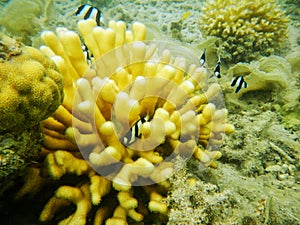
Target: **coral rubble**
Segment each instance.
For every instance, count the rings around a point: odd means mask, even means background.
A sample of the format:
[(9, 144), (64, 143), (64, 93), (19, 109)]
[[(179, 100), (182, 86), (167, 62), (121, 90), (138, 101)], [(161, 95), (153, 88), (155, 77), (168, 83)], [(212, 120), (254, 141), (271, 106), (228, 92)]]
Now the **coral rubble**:
[(248, 1), (244, 0), (240, 1), (236, 0), (228, 0), (224, 1), (220, 0), (215, 0), (213, 1), (206, 1), (202, 11), (202, 15), (200, 19), (200, 26), (203, 32), (207, 36), (215, 36), (221, 39), (220, 48), (220, 55), (226, 60), (232, 62), (237, 62), (242, 61), (246, 62), (251, 60), (260, 55), (264, 55), (266, 56), (275, 53), (282, 45), (287, 38), (288, 19), (275, 1), (271, 0), (262, 0)]
[[(133, 22), (131, 31), (126, 31), (126, 23), (110, 21), (107, 29), (96, 26), (95, 21), (89, 19), (78, 22), (78, 28), (88, 49), (88, 56), (87, 60), (82, 50), (80, 38), (78, 34), (65, 28), (57, 28), (56, 33), (47, 30), (41, 35), (46, 45), (41, 47), (42, 51), (52, 58), (64, 75), (65, 81), (65, 99), (53, 116), (45, 120), (43, 125), (44, 145), (42, 153), (45, 157), (44, 166), (40, 175), (56, 180), (63, 184), (65, 176), (70, 175), (81, 177), (80, 182), (73, 186), (67, 184), (60, 186), (45, 206), (40, 216), (40, 221), (48, 221), (57, 215), (60, 208), (72, 204), (76, 205), (76, 210), (68, 217), (62, 220), (59, 224), (85, 224), (90, 211), (94, 211), (94, 222), (98, 224), (126, 224), (134, 222), (155, 223), (156, 220), (166, 221), (169, 210), (164, 200), (170, 184), (167, 179), (173, 174), (173, 159), (178, 155), (188, 158), (193, 156), (205, 166), (216, 167), (216, 161), (222, 154), (216, 149), (222, 142), (224, 133), (230, 133), (234, 130), (233, 126), (227, 123), (227, 110), (218, 105), (218, 95), (220, 88), (217, 83), (208, 84), (209, 71), (178, 56), (173, 56), (166, 44), (144, 42), (147, 28), (141, 23)], [(20, 196), (30, 192), (31, 178), (26, 184)], [(133, 130), (141, 134), (135, 135)]]
[(193, 158), (189, 161), (187, 167), (183, 169), (179, 168), (180, 163), (186, 163), (181, 159), (177, 159), (175, 166), (176, 173), (171, 179), (172, 184), (166, 201), (171, 205), (168, 225), (185, 224), (191, 225), (198, 224), (220, 224), (224, 225), (241, 224), (300, 224), (300, 220), (298, 211), (300, 197), (299, 193), (300, 187), (299, 179), (300, 172), (299, 168), (300, 156), (299, 135), (286, 129), (278, 117), (278, 113), (252, 106), (252, 109), (241, 110), (236, 114), (229, 113), (229, 118), (238, 130), (231, 135), (226, 137), (226, 146), (222, 147), (222, 157), (218, 163), (218, 169), (202, 168)]

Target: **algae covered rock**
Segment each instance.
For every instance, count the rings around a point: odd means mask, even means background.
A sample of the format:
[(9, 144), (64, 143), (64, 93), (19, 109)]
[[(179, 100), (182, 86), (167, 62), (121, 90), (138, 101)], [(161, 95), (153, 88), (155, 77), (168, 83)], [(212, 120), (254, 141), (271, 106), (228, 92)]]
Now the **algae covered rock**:
[(63, 83), (61, 74), (58, 71), (54, 63), (35, 48), (24, 46), (20, 46), (9, 38), (4, 36), (1, 40), (1, 44), (2, 48), (0, 60), (0, 100), (0, 132), (5, 133), (3, 132), (22, 130), (29, 128), (35, 125), (52, 114), (61, 103), (63, 99)]
[(273, 54), (279, 49), (286, 39), (287, 35), (288, 21), (287, 17), (284, 15), (284, 11), (280, 9), (278, 4), (272, 0), (257, 0), (251, 1), (241, 0), (215, 0), (211, 1), (206, 1), (202, 11), (202, 15), (200, 19), (200, 27), (205, 36), (214, 36), (221, 39), (219, 49), (223, 59), (228, 61), (235, 62), (243, 61), (246, 62), (260, 55), (264, 55), (267, 56)]
[(21, 176), (25, 170), (37, 157), (40, 151), (41, 147), (40, 142), (41, 138), (41, 134), (40, 130), (39, 125), (21, 132), (12, 132), (8, 133), (0, 134), (0, 197), (3, 190), (9, 185), (11, 180), (16, 177)]

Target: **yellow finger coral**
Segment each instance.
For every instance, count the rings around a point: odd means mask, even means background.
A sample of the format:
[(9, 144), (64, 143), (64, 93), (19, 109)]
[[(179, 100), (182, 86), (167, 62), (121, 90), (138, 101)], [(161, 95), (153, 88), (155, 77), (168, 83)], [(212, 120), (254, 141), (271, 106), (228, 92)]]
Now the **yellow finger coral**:
[(10, 49), (19, 48), (12, 46), (13, 42), (6, 37), (3, 37), (2, 42), (10, 46), (4, 49), (10, 50), (10, 54), (1, 53), (3, 57), (0, 63), (0, 131), (10, 131), (23, 130), (31, 127), (50, 116), (57, 108), (61, 103), (63, 99), (63, 83), (61, 74), (58, 71), (55, 64), (41, 52), (34, 48), (25, 46), (19, 47), (20, 51), (17, 53)]
[(288, 18), (284, 15), (284, 12), (274, 0), (255, 0), (251, 1), (243, 0), (207, 0), (203, 8), (200, 20), (200, 26), (205, 36), (215, 36), (221, 39), (220, 50), (221, 50), (220, 54), (225, 59), (232, 62), (244, 61), (248, 61), (255, 58), (260, 55), (268, 55), (272, 54), (281, 47), (282, 43), (287, 39)]
[[(76, 211), (59, 224), (86, 224), (86, 218), (92, 207), (95, 214), (95, 224), (126, 224), (144, 221), (146, 225), (154, 222), (155, 218), (166, 222), (169, 209), (164, 201), (169, 185), (168, 179), (173, 173), (173, 159), (179, 155), (186, 158), (194, 157), (206, 166), (217, 167), (215, 160), (221, 157), (221, 153), (215, 149), (223, 139), (224, 133), (233, 132), (233, 127), (227, 123), (227, 112), (217, 100), (220, 87), (217, 83), (208, 84), (210, 72), (203, 67), (197, 67), (198, 59), (195, 55), (195, 62), (189, 62), (184, 58), (171, 52), (165, 43), (151, 43), (143, 42), (147, 29), (142, 23), (134, 23), (130, 31), (126, 31), (124, 22), (109, 21), (109, 28), (98, 27), (95, 21), (89, 19), (78, 22), (78, 27), (86, 45), (93, 56), (88, 61), (84, 58), (79, 35), (64, 28), (57, 28), (56, 33), (46, 30), (41, 36), (46, 45), (41, 47), (42, 51), (51, 56), (64, 75), (66, 85), (64, 86), (65, 98), (62, 104), (54, 114), (44, 122), (44, 147), (43, 152), (46, 156), (43, 173), (63, 183), (64, 175), (73, 175), (82, 177), (77, 186), (61, 186), (43, 209), (40, 220), (47, 221), (57, 214), (59, 208), (71, 203), (76, 205)], [(177, 45), (177, 52), (188, 51)], [(87, 64), (92, 61), (92, 65)]]

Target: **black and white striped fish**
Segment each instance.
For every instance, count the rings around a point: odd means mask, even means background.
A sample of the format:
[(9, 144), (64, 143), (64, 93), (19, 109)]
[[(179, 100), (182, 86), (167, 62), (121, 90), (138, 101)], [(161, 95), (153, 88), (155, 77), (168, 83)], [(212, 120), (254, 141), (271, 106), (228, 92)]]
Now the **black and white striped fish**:
[(135, 123), (129, 130), (122, 139), (121, 142), (123, 145), (127, 146), (133, 143), (139, 138), (141, 138), (142, 134), (141, 131), (143, 123), (147, 122), (148, 121), (148, 117), (145, 118), (143, 117)]
[(236, 85), (237, 83), (237, 87), (235, 93), (238, 93), (244, 85), (244, 88), (247, 88), (247, 84), (246, 81), (245, 81), (243, 76), (237, 76), (239, 77), (235, 77), (232, 81), (231, 85), (232, 87)]
[(85, 20), (90, 18), (95, 20), (98, 26), (99, 26), (103, 25), (103, 21), (102, 12), (96, 7), (94, 7), (88, 4), (83, 4), (78, 7), (75, 13), (75, 15), (79, 17), (80, 18), (85, 19)]
[(93, 61), (93, 56), (90, 52), (88, 48), (84, 43), (81, 47), (82, 47), (82, 49), (85, 59), (89, 66), (90, 65), (91, 65)]
[(201, 56), (199, 61), (201, 66), (203, 66), (205, 64), (206, 60), (206, 49), (204, 49), (204, 51), (202, 55)]
[(213, 72), (214, 74), (217, 78), (221, 78), (220, 68), (221, 66), (221, 59), (219, 56), (217, 63)]
[[(213, 73), (217, 78), (221, 78), (220, 68), (221, 66), (221, 58), (219, 57), (215, 67)], [(204, 49), (204, 51), (201, 56), (199, 62), (201, 66), (205, 66), (204, 65), (206, 61), (206, 49)]]

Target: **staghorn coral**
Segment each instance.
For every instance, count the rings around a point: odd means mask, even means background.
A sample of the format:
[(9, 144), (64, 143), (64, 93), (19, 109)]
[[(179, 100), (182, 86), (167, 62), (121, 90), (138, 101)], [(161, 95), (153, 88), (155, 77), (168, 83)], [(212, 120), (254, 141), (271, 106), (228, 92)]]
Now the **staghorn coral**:
[[(82, 51), (80, 37), (76, 33), (65, 28), (57, 28), (56, 34), (47, 30), (41, 35), (46, 45), (40, 49), (52, 58), (65, 76), (65, 99), (53, 116), (45, 120), (43, 125), (44, 139), (44, 147), (41, 154), (45, 156), (43, 174), (63, 184), (64, 175), (72, 174), (83, 177), (75, 186), (61, 185), (45, 206), (40, 216), (40, 221), (49, 221), (58, 213), (59, 209), (71, 204), (76, 205), (76, 210), (68, 217), (62, 220), (59, 224), (86, 224), (88, 215), (93, 208), (94, 216), (94, 224), (124, 224), (140, 222), (155, 224), (158, 220), (167, 221), (168, 208), (164, 200), (170, 184), (167, 179), (172, 175), (173, 169), (172, 159), (178, 155), (188, 158), (193, 156), (205, 166), (217, 167), (215, 160), (221, 156), (220, 152), (213, 149), (221, 144), (224, 132), (231, 133), (234, 129), (226, 120), (227, 110), (212, 102), (217, 96), (220, 89), (218, 84), (207, 85), (209, 73), (205, 68), (190, 64), (184, 58), (172, 56), (166, 45), (161, 47), (158, 43), (145, 43), (146, 27), (142, 24), (133, 22), (132, 31), (126, 31), (126, 23), (110, 21), (107, 29), (97, 27), (95, 20), (79, 20), (78, 27), (94, 63), (89, 67)], [(140, 126), (141, 135), (135, 142), (128, 144), (124, 141), (130, 127), (135, 126), (138, 121), (146, 117), (150, 118)], [(17, 196), (25, 195), (35, 183), (31, 178)], [(40, 180), (40, 176), (34, 179)]]
[[(45, 119), (51, 115), (61, 103), (63, 99), (63, 83), (61, 74), (58, 72), (54, 63), (38, 50), (34, 48), (26, 46), (21, 47), (15, 43), (9, 37), (3, 37), (2, 42), (10, 46), (2, 49), (7, 49), (8, 52), (2, 52), (3, 59), (0, 63), (0, 132), (21, 131), (38, 124), (40, 121)], [(12, 54), (12, 49), (20, 49), (17, 51), (15, 50)]]
[(273, 0), (262, 0), (248, 1), (244, 0), (240, 1), (236, 0), (215, 0), (211, 1), (206, 1), (202, 11), (202, 15), (200, 19), (200, 26), (203, 32), (207, 36), (215, 36), (221, 39), (219, 46), (220, 50), (219, 54), (226, 60), (232, 62), (249, 61), (260, 55), (264, 55), (267, 56), (276, 52), (287, 38), (287, 30), (289, 21), (277, 3)]

